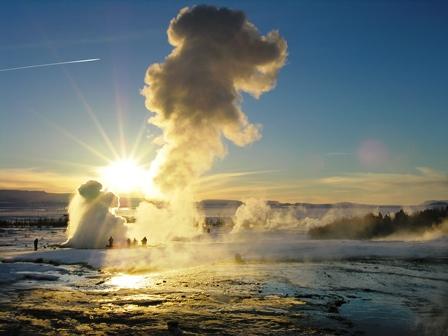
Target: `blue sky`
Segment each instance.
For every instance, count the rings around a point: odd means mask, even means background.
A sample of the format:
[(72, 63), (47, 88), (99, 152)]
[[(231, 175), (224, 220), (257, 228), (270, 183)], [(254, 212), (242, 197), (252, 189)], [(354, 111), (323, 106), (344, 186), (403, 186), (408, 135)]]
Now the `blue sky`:
[[(264, 35), (275, 28), (288, 42), (289, 58), (278, 79), (277, 87), (257, 100), (244, 94), (243, 108), (252, 122), (263, 124), (263, 139), (242, 149), (229, 144), (227, 156), (215, 164), (208, 177), (219, 181), (206, 188), (207, 183), (200, 187), (199, 197), (240, 198), (253, 196), (292, 201), (355, 201), (385, 203), (417, 203), (429, 198), (447, 198), (448, 145), (448, 43), (448, 4), (443, 1), (218, 1), (206, 3), (243, 10)], [(128, 153), (141, 128), (145, 132), (138, 151), (145, 154), (141, 163), (149, 164), (157, 148), (150, 140), (161, 132), (145, 122), (149, 115), (139, 91), (143, 86), (145, 71), (150, 64), (162, 61), (172, 48), (167, 41), (166, 32), (169, 22), (182, 7), (193, 5), (197, 2), (153, 1), (13, 1), (2, 3), (0, 14), (0, 69), (12, 67), (90, 58), (101, 58), (96, 62), (4, 72), (0, 72), (0, 186), (58, 191), (70, 190), (81, 180), (94, 175), (95, 168), (107, 164), (64, 133), (69, 133), (112, 159), (112, 154), (88, 112), (86, 102), (117, 150), (121, 151), (120, 138), (126, 139)], [(120, 134), (118, 119), (123, 126)]]

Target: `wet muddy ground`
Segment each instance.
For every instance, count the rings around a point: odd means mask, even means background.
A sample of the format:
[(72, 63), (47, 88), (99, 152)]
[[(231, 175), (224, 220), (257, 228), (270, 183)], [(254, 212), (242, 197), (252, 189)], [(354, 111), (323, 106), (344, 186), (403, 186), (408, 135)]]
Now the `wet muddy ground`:
[[(36, 277), (36, 273), (28, 273), (18, 281), (2, 284), (0, 292), (0, 333), (7, 335), (177, 335), (182, 329), (183, 335), (445, 335), (448, 325), (448, 260), (444, 258), (421, 259), (367, 258), (363, 259), (320, 262), (254, 262), (228, 261), (170, 271), (147, 273), (109, 273), (76, 265), (59, 266), (40, 272), (48, 277)], [(16, 266), (29, 263), (11, 263)]]

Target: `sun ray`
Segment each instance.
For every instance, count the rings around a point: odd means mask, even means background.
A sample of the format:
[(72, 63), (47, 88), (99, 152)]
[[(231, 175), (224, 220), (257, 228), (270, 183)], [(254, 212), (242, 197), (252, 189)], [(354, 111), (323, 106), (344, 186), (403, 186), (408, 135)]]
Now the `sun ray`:
[(154, 146), (149, 146), (145, 148), (139, 151), (140, 152), (132, 157), (136, 162), (144, 163), (142, 162), (148, 162), (147, 158), (151, 152), (154, 152)]
[(96, 166), (92, 165), (84, 164), (77, 162), (70, 161), (64, 160), (60, 160), (44, 158), (35, 158), (34, 161), (38, 161), (42, 162), (53, 163), (60, 165), (70, 166), (82, 168), (86, 169), (95, 170)]
[[(101, 136), (111, 152), (115, 156), (115, 160), (119, 158), (119, 156), (109, 137), (100, 123), (84, 96), (81, 90), (76, 82), (64, 65), (61, 65), (61, 69), (83, 105), (87, 113), (94, 123)], [(36, 30), (41, 34), (43, 39), (47, 45), (48, 49), (55, 58), (58, 59), (59, 55), (56, 48), (55, 48), (45, 32), (39, 26), (35, 26)], [(98, 152), (87, 144), (77, 139), (66, 130), (62, 132), (66, 135), (87, 149), (92, 152)], [(111, 160), (99, 152), (95, 154), (98, 154), (104, 158), (107, 158), (108, 163)], [(63, 129), (59, 126), (52, 124), (61, 131)]]
[(102, 126), (92, 109), (90, 105), (85, 98), (81, 90), (74, 79), (70, 74), (67, 69), (63, 68), (63, 71), (76, 93), (78, 97), (82, 103), (87, 113), (95, 125), (98, 131), (111, 152), (117, 160), (119, 156), (111, 140)]
[(132, 149), (130, 153), (130, 157), (134, 157), (136, 155), (136, 151), (137, 151), (140, 145), (143, 138), (144, 133), (146, 129), (146, 117), (144, 122), (142, 122), (142, 123), (138, 133), (135, 139)]
[(120, 148), (121, 156), (126, 156), (127, 150), (127, 145), (123, 127), (123, 107), (122, 98), (119, 92), (118, 84), (114, 80), (115, 100), (116, 109), (117, 125), (119, 137)]
[(67, 130), (53, 122), (49, 120), (43, 116), (39, 114), (38, 114), (47, 124), (54, 128), (59, 132), (80, 145), (87, 150), (98, 157), (107, 162), (109, 163), (113, 162), (108, 157), (97, 150), (93, 147), (83, 141), (79, 139)]

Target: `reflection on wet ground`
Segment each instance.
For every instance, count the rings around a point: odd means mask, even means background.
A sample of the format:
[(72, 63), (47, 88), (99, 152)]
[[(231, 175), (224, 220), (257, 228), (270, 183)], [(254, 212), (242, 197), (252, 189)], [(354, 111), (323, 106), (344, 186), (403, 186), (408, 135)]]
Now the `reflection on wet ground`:
[(413, 335), (443, 335), (447, 327), (448, 277), (448, 259), (417, 260), (389, 259), (363, 259), (339, 261), (308, 263), (223, 263), (156, 273), (129, 274), (100, 272), (77, 266), (61, 266), (64, 270), (57, 281), (28, 278), (2, 288), (0, 300), (0, 332), (4, 334), (89, 335), (168, 335), (167, 322), (176, 321), (184, 334), (239, 335)]

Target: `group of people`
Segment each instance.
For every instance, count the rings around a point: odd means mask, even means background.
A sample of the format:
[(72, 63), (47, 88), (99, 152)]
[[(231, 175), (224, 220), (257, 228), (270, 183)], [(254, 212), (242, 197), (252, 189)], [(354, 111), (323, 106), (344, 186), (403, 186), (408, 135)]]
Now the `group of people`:
[[(126, 241), (126, 244), (127, 248), (136, 247), (138, 246), (138, 242), (136, 238), (135, 237), (132, 241), (129, 237)], [(111, 236), (108, 241), (108, 245), (105, 246), (108, 248), (113, 248), (114, 246), (114, 240), (112, 236)], [(141, 241), (141, 245), (142, 247), (146, 247), (148, 242), (148, 240), (145, 235)]]

